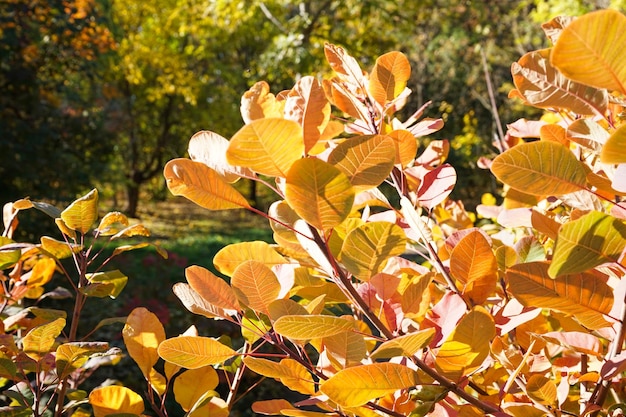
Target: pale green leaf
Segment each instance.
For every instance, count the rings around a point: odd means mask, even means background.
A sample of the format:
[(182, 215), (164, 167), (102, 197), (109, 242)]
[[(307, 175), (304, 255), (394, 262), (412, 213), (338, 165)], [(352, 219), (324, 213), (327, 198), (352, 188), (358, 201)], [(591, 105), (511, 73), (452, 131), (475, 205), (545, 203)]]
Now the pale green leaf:
[(570, 221), (561, 226), (559, 231), (552, 261), (549, 271), (551, 277), (567, 274), (581, 272), (602, 264), (618, 261), (626, 247), (626, 224), (618, 219), (604, 213), (592, 211), (575, 220)]
[(40, 325), (30, 330), (22, 340), (23, 352), (29, 357), (35, 360), (39, 360), (49, 353), (53, 347), (57, 338), (65, 326), (66, 322), (65, 318), (58, 318), (50, 322)]

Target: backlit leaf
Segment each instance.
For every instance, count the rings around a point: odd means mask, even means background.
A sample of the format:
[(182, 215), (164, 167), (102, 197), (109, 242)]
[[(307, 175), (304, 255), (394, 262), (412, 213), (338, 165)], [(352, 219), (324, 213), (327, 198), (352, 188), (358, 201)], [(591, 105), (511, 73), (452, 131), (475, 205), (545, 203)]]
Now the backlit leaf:
[[(0, 250), (0, 270), (6, 269), (16, 264), (20, 258), (22, 252), (18, 249), (8, 250)], [(0, 236), (0, 249), (2, 247), (16, 242), (4, 236)]]
[(107, 352), (108, 348), (108, 343), (103, 343), (74, 342), (76, 343), (66, 343), (62, 344), (57, 347), (55, 356), (56, 368), (57, 373), (60, 379), (65, 378), (85, 364), (89, 357), (95, 353)]
[(94, 417), (104, 417), (113, 414), (122, 414), (139, 415), (143, 413), (144, 409), (144, 405), (143, 400), (140, 395), (129, 389), (123, 386), (113, 385), (95, 388), (89, 395), (89, 402), (93, 408)]
[(130, 225), (127, 216), (120, 212), (109, 212), (102, 218), (96, 230), (103, 236), (108, 236), (116, 234), (120, 230)]
[(397, 356), (405, 356), (410, 357), (416, 354), (428, 345), (435, 334), (435, 328), (428, 328), (416, 332), (401, 336), (395, 338), (384, 342), (371, 355), (373, 359), (391, 358)]
[(315, 394), (315, 385), (309, 372), (306, 368), (294, 359), (287, 358), (283, 359), (279, 362), (275, 362), (265, 359), (248, 356), (244, 359), (244, 363), (253, 371), (261, 375), (279, 380), (284, 385), (290, 389), (301, 393), (311, 395)]
[(320, 390), (333, 401), (344, 407), (356, 407), (382, 396), (392, 393), (398, 390), (414, 386), (420, 383), (417, 372), (405, 366), (393, 363), (375, 363), (375, 364), (356, 366), (342, 370), (321, 384)]
[(73, 202), (73, 203), (61, 212), (61, 218), (70, 229), (77, 231), (83, 234), (87, 233), (98, 217), (98, 193), (96, 189), (92, 189), (89, 193)]
[(53, 347), (57, 338), (65, 326), (66, 322), (65, 318), (58, 318), (50, 322), (40, 325), (30, 330), (22, 340), (23, 352), (32, 359), (38, 360), (44, 357)]
[(180, 158), (171, 160), (165, 165), (164, 174), (169, 190), (175, 195), (179, 196), (183, 196), (200, 206), (210, 210), (217, 210), (243, 208), (249, 207), (247, 200), (215, 171), (204, 164), (187, 159)]
[(395, 160), (395, 164), (405, 167), (414, 160), (417, 153), (418, 147), (417, 141), (414, 135), (410, 132), (406, 130), (394, 130), (387, 135), (394, 139), (396, 152)]
[(241, 104), (240, 109), (243, 120), (247, 124), (256, 119), (281, 117), (283, 113), (283, 103), (279, 102), (274, 95), (270, 93), (270, 88), (266, 81), (259, 81), (252, 86), (249, 90), (245, 92), (241, 99)]
[(626, 224), (614, 217), (600, 212), (593, 211), (575, 220), (567, 222), (560, 228), (552, 261), (548, 273), (553, 277), (565, 274), (581, 272), (605, 263), (618, 261), (626, 247)]
[(529, 194), (543, 196), (568, 194), (585, 188), (586, 182), (586, 172), (583, 166), (569, 150), (560, 143), (545, 141), (538, 141), (518, 145), (497, 156), (493, 161), (490, 169), (499, 180), (517, 190)]
[(367, 281), (373, 276), (380, 272), (389, 258), (395, 256), (402, 254), (405, 250), (407, 241), (403, 230), (397, 224), (381, 221), (369, 222), (350, 231), (344, 241), (341, 251), (340, 260), (344, 265), (354, 276), (363, 281)]
[(507, 270), (506, 277), (510, 290), (522, 304), (527, 306), (552, 309), (568, 314), (574, 315), (582, 324), (591, 329), (596, 329), (608, 326), (609, 324), (602, 314), (609, 314), (613, 304), (613, 291), (606, 281), (606, 277), (596, 271), (564, 275), (552, 279), (548, 273), (549, 264), (545, 262), (531, 262), (533, 263), (517, 264)]
[(599, 90), (584, 84), (578, 83), (567, 78), (551, 65), (549, 58), (550, 49), (528, 52), (517, 62), (513, 63), (511, 71), (516, 88), (522, 95), (528, 104), (542, 108), (564, 108), (583, 115), (605, 114), (608, 103), (608, 96), (606, 90)]
[(213, 390), (218, 386), (219, 378), (214, 368), (210, 366), (206, 366), (201, 368), (187, 370), (177, 376), (174, 381), (173, 388), (175, 398), (177, 403), (180, 404), (184, 411), (189, 411), (195, 405), (197, 401), (209, 391)]
[(576, 19), (563, 30), (552, 52), (551, 61), (566, 77), (585, 84), (618, 91), (626, 95), (626, 58), (619, 52), (626, 44), (626, 16), (615, 10), (607, 9), (584, 15)]
[(273, 271), (263, 263), (252, 260), (248, 260), (239, 265), (232, 275), (231, 284), (233, 290), (237, 298), (241, 304), (247, 306), (253, 310), (257, 311), (269, 316), (269, 304), (278, 298), (281, 291), (281, 285)]
[(602, 148), (601, 155), (601, 161), (605, 163), (614, 164), (621, 164), (626, 163), (626, 124), (622, 124), (617, 130), (612, 133)]
[(207, 269), (197, 265), (193, 265), (185, 269), (185, 274), (187, 281), (193, 290), (210, 303), (216, 306), (229, 311), (229, 314), (240, 309), (235, 293), (231, 287), (222, 279), (216, 276)]
[(333, 363), (338, 363), (342, 368), (358, 364), (365, 358), (367, 351), (364, 335), (353, 332), (343, 332), (322, 338), (321, 342), (329, 357)]
[(456, 327), (440, 347), (436, 355), (436, 367), (452, 380), (457, 381), (463, 376), (478, 368), (489, 354), (489, 345), (495, 334), (495, 324), (491, 315), (481, 306), (477, 306), (461, 319)]
[(247, 169), (230, 165), (226, 159), (226, 152), (229, 145), (229, 141), (220, 135), (210, 131), (200, 131), (193, 135), (189, 142), (188, 149), (188, 153), (191, 160), (202, 163), (215, 171), (228, 183), (233, 183), (243, 176), (254, 176), (253, 172)]
[(375, 135), (371, 136), (360, 136), (348, 139), (338, 145), (331, 153), (328, 158), (328, 163), (340, 169), (349, 179), (356, 191), (364, 190), (378, 186), (388, 177), (395, 162), (395, 148), (393, 139), (388, 136), (380, 135)]
[(276, 252), (268, 243), (261, 241), (254, 241), (252, 242), (242, 242), (229, 245), (221, 249), (214, 257), (213, 262), (218, 271), (228, 276), (232, 276), (236, 268), (242, 263), (249, 260), (254, 260), (262, 263), (271, 269), (276, 265), (287, 263), (287, 260)]
[(327, 60), (331, 67), (339, 77), (356, 85), (363, 86), (364, 88), (365, 76), (356, 59), (355, 59), (342, 47), (328, 43), (325, 43), (324, 52)]
[(223, 318), (229, 315), (222, 309), (210, 303), (202, 297), (187, 284), (180, 282), (173, 285), (173, 293), (179, 298), (185, 307), (191, 312), (195, 314), (202, 315), (208, 318), (212, 318), (219, 317)]
[(354, 200), (355, 192), (349, 179), (341, 170), (317, 158), (305, 158), (294, 163), (286, 178), (285, 196), (288, 203), (302, 219), (320, 230), (327, 230), (338, 225), (348, 216), (351, 211)]
[(305, 307), (291, 299), (280, 299), (273, 301), (268, 307), (270, 320), (274, 321), (283, 316), (288, 315), (305, 315), (310, 314)]
[(302, 126), (304, 143), (304, 152), (308, 153), (320, 138), (330, 119), (331, 106), (327, 99), (323, 89), (320, 83), (315, 77), (310, 76), (306, 76), (301, 78), (287, 95), (285, 102), (285, 118), (296, 122)]
[(554, 124), (547, 124), (540, 127), (540, 136), (541, 140), (552, 141), (560, 143), (566, 146), (568, 145), (566, 134), (566, 130), (562, 126)]
[(143, 307), (139, 307), (134, 309), (127, 318), (126, 323), (122, 331), (123, 339), (129, 355), (137, 364), (145, 377), (148, 378), (152, 368), (159, 359), (159, 355), (157, 351), (158, 346), (165, 338), (165, 331), (157, 316)]
[(286, 177), (293, 163), (301, 158), (304, 153), (303, 131), (301, 126), (293, 121), (280, 118), (267, 118), (253, 121), (242, 128), (232, 137), (226, 155), (229, 164), (249, 168), (258, 173), (270, 176)]
[(586, 118), (578, 119), (568, 126), (567, 131), (567, 138), (572, 141), (588, 149), (596, 151), (600, 151), (603, 144), (605, 144), (609, 136), (609, 134), (606, 129), (596, 122)]
[(267, 415), (282, 415), (281, 411), (284, 410), (291, 409), (296, 410), (287, 400), (281, 399), (276, 399), (272, 400), (257, 401), (252, 404), (252, 411), (258, 414)]
[(475, 304), (482, 304), (491, 295), (495, 292), (497, 280), (497, 262), (490, 243), (480, 230), (474, 230), (461, 239), (461, 240), (454, 248), (450, 256), (450, 271), (453, 277), (460, 281), (463, 285), (463, 293), (467, 295)]
[(542, 375), (532, 375), (528, 380), (526, 384), (526, 394), (533, 400), (544, 405), (552, 405), (556, 403), (557, 397), (557, 391), (556, 384), (548, 378)]
[(355, 323), (351, 320), (344, 318), (332, 316), (314, 315), (291, 315), (280, 317), (274, 324), (274, 330), (279, 334), (285, 337), (296, 340), (305, 340), (332, 336), (336, 334), (352, 330), (354, 329)]
[(36, 286), (43, 286), (51, 280), (54, 273), (56, 269), (56, 261), (51, 258), (44, 258), (37, 260), (28, 278), (28, 285), (33, 287)]
[(205, 367), (205, 366), (218, 364), (236, 355), (236, 352), (229, 347), (212, 338), (196, 336), (180, 336), (165, 340), (158, 346), (158, 355), (166, 361), (188, 369), (195, 369)]
[(410, 63), (404, 54), (400, 52), (394, 51), (385, 54), (379, 57), (370, 75), (369, 90), (373, 98), (380, 104), (384, 106), (388, 102), (394, 100), (399, 94), (403, 92), (410, 77), (411, 71)]
[[(128, 280), (128, 277), (124, 275), (119, 270), (100, 272), (85, 275), (90, 284), (98, 286), (101, 290), (96, 290), (92, 292), (87, 292), (88, 295), (98, 297), (105, 297), (107, 296), (113, 299), (117, 298), (125, 286)], [(84, 288), (90, 287), (88, 286)]]

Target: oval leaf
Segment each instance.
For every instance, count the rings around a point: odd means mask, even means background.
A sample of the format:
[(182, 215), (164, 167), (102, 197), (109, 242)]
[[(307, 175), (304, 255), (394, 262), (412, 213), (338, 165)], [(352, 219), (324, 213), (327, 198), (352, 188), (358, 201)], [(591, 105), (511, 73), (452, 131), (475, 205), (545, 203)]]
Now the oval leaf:
[(562, 225), (559, 231), (552, 261), (549, 270), (550, 277), (573, 273), (582, 272), (605, 263), (618, 262), (626, 246), (626, 224), (610, 215), (595, 211), (584, 215), (577, 219)]
[(77, 231), (83, 234), (87, 233), (98, 217), (98, 193), (96, 189), (92, 189), (89, 193), (70, 204), (60, 215), (66, 226), (73, 230)]
[(219, 381), (219, 377), (216, 371), (210, 365), (202, 368), (187, 370), (176, 376), (173, 387), (174, 395), (177, 403), (182, 407), (184, 411), (189, 411), (196, 403), (200, 399), (209, 391), (214, 390), (218, 385)]
[(370, 222), (353, 229), (345, 238), (341, 251), (340, 260), (344, 265), (354, 276), (363, 281), (367, 281), (382, 270), (387, 260), (391, 257), (402, 254), (405, 250), (407, 241), (403, 230), (397, 224), (381, 221), (376, 222)]
[(396, 154), (394, 141), (391, 137), (382, 135), (360, 136), (346, 140), (338, 145), (331, 153), (328, 158), (328, 163), (340, 169), (349, 179), (354, 188), (358, 191), (376, 187), (382, 183), (389, 175), (394, 165)]
[(452, 275), (464, 285), (463, 292), (476, 304), (483, 304), (487, 298), (495, 292), (497, 280), (497, 263), (496, 258), (491, 248), (491, 244), (479, 230), (474, 230), (463, 237), (459, 243), (455, 246), (450, 256), (450, 271)]
[(128, 352), (131, 357), (137, 364), (147, 379), (153, 367), (159, 359), (159, 355), (157, 351), (158, 346), (165, 338), (165, 331), (157, 316), (143, 307), (139, 307), (134, 309), (129, 315), (122, 331), (123, 339)]
[(234, 290), (224, 280), (216, 276), (205, 268), (194, 265), (185, 269), (185, 275), (188, 283), (194, 291), (211, 304), (228, 311), (228, 315), (240, 309)]
[(190, 159), (204, 164), (214, 170), (228, 183), (233, 183), (243, 176), (253, 176), (254, 174), (249, 170), (233, 166), (228, 163), (226, 159), (226, 152), (229, 145), (229, 141), (220, 135), (210, 131), (200, 131), (193, 135), (189, 141), (188, 152)]
[(249, 260), (244, 262), (236, 268), (232, 276), (231, 283), (233, 289), (240, 303), (247, 306), (253, 310), (269, 316), (269, 306), (273, 301), (277, 299), (281, 291), (281, 285), (273, 271), (264, 264), (253, 260)]
[(348, 331), (353, 330), (355, 325), (353, 321), (348, 319), (334, 316), (310, 315), (290, 315), (280, 317), (274, 324), (274, 330), (279, 334), (285, 337), (296, 340), (305, 340), (332, 336), (336, 334)]
[(378, 58), (370, 76), (369, 86), (369, 90), (375, 100), (383, 106), (397, 97), (403, 92), (410, 77), (411, 69), (409, 61), (405, 55), (398, 51), (395, 51), (384, 54)]
[(305, 158), (294, 163), (286, 179), (285, 196), (288, 203), (301, 218), (318, 229), (323, 230), (328, 230), (338, 225), (350, 214), (354, 200), (355, 193), (348, 177), (337, 168), (316, 158)]
[(626, 95), (626, 57), (622, 54), (617, 52), (626, 46), (626, 16), (615, 10), (607, 9), (584, 15), (576, 19), (563, 30), (554, 48), (551, 58), (552, 64), (558, 68), (565, 76), (573, 80), (589, 85), (610, 90), (616, 90)]
[(626, 124), (622, 124), (617, 130), (612, 133), (602, 148), (601, 153), (601, 161), (605, 163), (614, 164), (619, 164), (626, 163)]
[(513, 188), (524, 193), (538, 196), (561, 195), (570, 193), (584, 189), (586, 182), (586, 172), (583, 166), (569, 150), (560, 143), (545, 141), (538, 141), (518, 145), (497, 156), (492, 162), (491, 169), (494, 174), (499, 180)]
[(429, 328), (394, 338), (383, 343), (377, 348), (375, 352), (371, 355), (373, 359), (390, 358), (398, 356), (403, 356), (410, 357), (414, 355), (424, 348), (429, 344), (436, 332), (434, 328)]
[(218, 271), (228, 276), (232, 276), (236, 268), (245, 261), (254, 260), (262, 263), (271, 269), (276, 265), (287, 263), (287, 260), (276, 252), (268, 243), (261, 241), (254, 241), (252, 242), (242, 242), (229, 245), (221, 249), (214, 257), (213, 262)]
[(453, 190), (457, 180), (457, 175), (455, 170), (450, 164), (444, 164), (426, 172), (421, 180), (417, 195), (417, 199), (420, 206), (425, 207), (431, 210), (445, 200)]
[(405, 366), (393, 363), (378, 363), (374, 364), (357, 366), (342, 370), (321, 384), (320, 390), (333, 401), (344, 407), (355, 407), (363, 405), (372, 400), (398, 390), (411, 387), (420, 384), (417, 372)]
[(591, 329), (597, 329), (605, 327), (609, 324), (603, 315), (610, 313), (613, 303), (613, 291), (606, 281), (606, 277), (596, 272), (589, 272), (559, 276), (555, 279), (550, 278), (548, 271), (549, 264), (544, 262), (530, 262), (532, 263), (517, 264), (507, 270), (506, 277), (510, 290), (523, 305), (534, 307), (553, 309), (568, 314), (574, 315), (582, 324)]
[(58, 318), (50, 322), (36, 327), (30, 330), (22, 340), (22, 345), (24, 353), (29, 357), (35, 360), (39, 360), (49, 353), (53, 347), (58, 337), (65, 326), (66, 322), (65, 318)]
[(93, 408), (94, 417), (104, 417), (111, 414), (124, 414), (139, 415), (143, 413), (144, 409), (144, 405), (143, 400), (140, 395), (129, 389), (122, 386), (112, 385), (94, 389), (89, 396), (89, 402)]
[(270, 87), (266, 81), (259, 81), (252, 86), (249, 90), (245, 92), (241, 99), (241, 104), (240, 109), (243, 120), (247, 124), (254, 120), (258, 119), (274, 117), (281, 117), (283, 113), (283, 104), (277, 100), (274, 94), (270, 93)]
[(158, 346), (158, 355), (166, 361), (187, 369), (195, 369), (205, 367), (205, 366), (218, 364), (238, 354), (229, 347), (212, 338), (196, 336), (180, 336), (165, 340)]
[(218, 173), (204, 164), (186, 159), (180, 158), (169, 161), (164, 168), (164, 175), (169, 189), (174, 195), (183, 196), (200, 206), (210, 210), (217, 210), (243, 208), (251, 207), (244, 197), (221, 177)]
[(304, 147), (302, 127), (294, 121), (278, 118), (266, 118), (252, 121), (237, 132), (231, 139), (226, 155), (229, 164), (249, 168), (258, 173), (270, 176), (286, 177), (293, 163), (301, 158), (304, 153)]

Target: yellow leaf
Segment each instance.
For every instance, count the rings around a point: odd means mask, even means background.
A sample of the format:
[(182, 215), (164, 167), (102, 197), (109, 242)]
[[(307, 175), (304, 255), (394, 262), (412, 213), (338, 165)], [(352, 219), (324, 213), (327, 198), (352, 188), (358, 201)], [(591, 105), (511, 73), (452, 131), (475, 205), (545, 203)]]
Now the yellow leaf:
[(70, 237), (75, 240), (76, 240), (76, 231), (68, 227), (64, 221), (60, 218), (55, 218), (55, 223), (60, 231), (64, 234)]
[(296, 340), (304, 340), (331, 336), (354, 329), (355, 323), (351, 320), (344, 318), (332, 316), (316, 315), (292, 315), (280, 317), (274, 324), (274, 330), (279, 334), (285, 337)]
[(410, 63), (405, 55), (400, 52), (394, 51), (385, 54), (379, 57), (370, 75), (369, 90), (375, 100), (383, 106), (397, 97), (403, 92), (410, 77), (411, 71)]
[(229, 141), (225, 138), (211, 131), (200, 131), (193, 135), (189, 142), (188, 148), (188, 152), (190, 159), (204, 164), (216, 171), (227, 183), (232, 183), (244, 176), (253, 177), (254, 173), (247, 169), (230, 165), (227, 161), (226, 154), (229, 145)]
[(252, 260), (248, 260), (239, 265), (232, 275), (231, 284), (233, 290), (241, 304), (247, 306), (253, 310), (269, 316), (269, 311), (268, 307), (270, 303), (277, 299), (281, 291), (281, 286), (274, 272), (264, 264), (260, 262)]
[(94, 189), (84, 196), (76, 200), (61, 213), (61, 218), (64, 222), (66, 226), (73, 230), (77, 231), (83, 234), (87, 233), (98, 217), (98, 193), (96, 189)]
[(231, 287), (222, 279), (216, 276), (208, 270), (200, 266), (193, 265), (185, 269), (185, 275), (188, 283), (194, 291), (211, 304), (234, 313), (240, 309), (235, 293)]
[[(14, 250), (4, 250), (0, 251), (0, 270), (3, 270), (16, 264), (19, 260), (21, 256), (21, 251), (18, 249)], [(11, 239), (0, 235), (0, 247), (11, 244), (16, 242)]]
[(42, 358), (51, 351), (58, 337), (66, 324), (65, 318), (58, 318), (50, 322), (36, 327), (30, 330), (22, 340), (22, 345), (24, 353), (29, 357), (37, 361)]
[(286, 177), (293, 163), (301, 158), (304, 153), (303, 131), (301, 126), (294, 121), (277, 118), (267, 118), (253, 121), (242, 128), (232, 137), (226, 155), (228, 163), (232, 165), (245, 167), (261, 174), (277, 177)]
[(317, 158), (305, 158), (294, 163), (286, 178), (285, 196), (288, 203), (302, 219), (320, 230), (328, 230), (338, 225), (350, 214), (354, 200), (355, 192), (347, 176), (337, 168)]
[(432, 339), (435, 333), (435, 328), (428, 328), (416, 332), (397, 337), (393, 339), (383, 342), (371, 355), (373, 359), (390, 358), (397, 356), (405, 356), (409, 357), (414, 355), (427, 346)]
[(342, 332), (334, 335), (321, 338), (321, 344), (326, 350), (330, 360), (334, 363), (338, 363), (342, 368), (359, 364), (365, 358), (367, 351), (367, 347), (365, 341), (364, 336), (358, 333), (352, 332)]
[(221, 177), (218, 173), (202, 163), (180, 158), (169, 161), (165, 166), (164, 171), (164, 175), (169, 189), (174, 195), (183, 196), (200, 206), (210, 210), (217, 210), (243, 208), (248, 208), (249, 204), (244, 197)]
[(235, 351), (215, 339), (197, 336), (180, 336), (165, 340), (158, 346), (158, 355), (166, 361), (188, 369), (195, 369), (210, 365), (218, 364), (236, 355)]
[(436, 355), (436, 366), (445, 376), (454, 381), (458, 381), (464, 376), (477, 369), (483, 362), (488, 355), (490, 342), (495, 335), (495, 324), (493, 319), (486, 309), (480, 306), (476, 306), (460, 320), (456, 327), (439, 349)]
[(619, 164), (626, 163), (626, 124), (622, 124), (617, 130), (613, 132), (604, 145), (601, 152), (601, 160), (603, 163), (614, 164)]
[(161, 323), (155, 315), (143, 307), (139, 307), (134, 309), (129, 315), (122, 331), (123, 339), (128, 352), (131, 357), (137, 364), (143, 373), (144, 377), (148, 378), (153, 367), (159, 359), (159, 355), (157, 352), (158, 345), (165, 339), (165, 332)]
[(341, 251), (340, 260), (344, 265), (354, 276), (363, 281), (367, 281), (382, 270), (389, 258), (395, 256), (402, 254), (405, 250), (407, 241), (403, 230), (395, 224), (383, 221), (378, 221), (374, 222), (369, 222), (358, 227), (349, 232), (344, 241)]
[(43, 250), (45, 250), (47, 254), (57, 259), (63, 259), (68, 257), (80, 250), (80, 246), (73, 246), (67, 243), (56, 240), (49, 237), (43, 236), (41, 239), (41, 243)]
[(247, 124), (254, 120), (265, 118), (272, 118), (281, 117), (283, 113), (283, 107), (284, 103), (277, 101), (275, 95), (271, 94), (269, 85), (264, 81), (260, 81), (256, 83), (242, 96), (240, 109), (243, 120)]
[(54, 273), (56, 269), (56, 263), (54, 259), (48, 258), (40, 258), (36, 263), (32, 270), (27, 282), (29, 287), (43, 286), (51, 280)]
[(610, 90), (616, 90), (626, 95), (626, 58), (620, 52), (626, 45), (626, 16), (616, 10), (606, 9), (584, 15), (576, 19), (563, 30), (553, 50), (551, 57), (552, 64), (558, 68), (565, 76), (573, 80), (589, 85)]
[(420, 384), (417, 372), (405, 366), (393, 363), (375, 363), (375, 364), (356, 366), (342, 370), (321, 384), (320, 391), (327, 395), (331, 400), (344, 407), (357, 407), (384, 395)]
[(553, 309), (564, 313), (573, 315), (585, 326), (592, 329), (598, 329), (610, 325), (602, 315), (610, 313), (613, 303), (613, 291), (606, 281), (606, 276), (594, 271), (559, 276), (553, 280), (548, 273), (549, 264), (545, 262), (531, 262), (512, 266), (506, 273), (506, 277), (510, 290), (521, 303), (528, 306)]
[(283, 316), (288, 315), (305, 315), (309, 314), (306, 308), (291, 299), (279, 299), (270, 303), (268, 307), (270, 320), (274, 321)]
[(532, 400), (544, 405), (555, 405), (557, 398), (557, 388), (555, 383), (544, 375), (531, 375), (526, 384), (526, 393)]
[(252, 404), (252, 411), (258, 414), (267, 415), (282, 415), (281, 411), (286, 410), (295, 410), (295, 408), (287, 401), (283, 399), (276, 399), (274, 400), (257, 401)]
[(586, 182), (586, 172), (582, 164), (566, 147), (559, 143), (546, 141), (538, 141), (518, 145), (497, 156), (493, 161), (490, 169), (499, 180), (513, 188), (524, 193), (540, 196), (561, 195), (571, 193), (585, 188)]
[(581, 272), (605, 263), (618, 262), (626, 246), (626, 224), (614, 217), (600, 212), (592, 211), (575, 220), (570, 221), (561, 226), (559, 231), (551, 265), (548, 271), (551, 277), (567, 274)]
[(218, 271), (228, 276), (232, 276), (237, 267), (244, 262), (250, 260), (258, 261), (270, 268), (276, 265), (287, 263), (287, 260), (276, 252), (268, 243), (261, 241), (255, 241), (251, 242), (242, 242), (229, 245), (221, 249), (214, 257), (213, 262)]
[(57, 373), (60, 379), (64, 379), (65, 378), (78, 369), (88, 360), (90, 356), (96, 353), (106, 352), (108, 349), (108, 343), (103, 343), (76, 342), (74, 343), (66, 343), (62, 344), (57, 347), (55, 356), (56, 368)]
[(464, 236), (454, 248), (450, 256), (450, 271), (453, 277), (460, 281), (464, 286), (463, 291), (474, 304), (483, 304), (487, 298), (495, 292), (497, 280), (497, 264), (495, 256), (491, 248), (491, 245), (480, 230), (474, 230)]
[(97, 228), (100, 235), (105, 236), (109, 236), (113, 235), (117, 233), (122, 229), (130, 225), (127, 216), (120, 212), (109, 212), (102, 218)]
[(295, 121), (302, 126), (303, 131), (304, 153), (307, 153), (313, 148), (320, 138), (330, 119), (331, 107), (328, 101), (321, 85), (315, 77), (310, 76), (306, 76), (301, 78), (287, 95), (285, 102), (285, 107), (284, 111), (286, 119)]
[(214, 368), (210, 366), (206, 366), (202, 368), (187, 370), (178, 375), (174, 381), (173, 389), (176, 401), (182, 407), (184, 411), (189, 411), (196, 403), (199, 399), (209, 391), (213, 390), (218, 386), (219, 378)]
[(131, 414), (138, 415), (143, 413), (144, 409), (143, 400), (140, 395), (129, 389), (122, 386), (112, 385), (94, 389), (89, 396), (89, 401), (93, 408), (94, 417), (104, 417), (110, 414)]
[(365, 136), (360, 136), (348, 139), (339, 144), (331, 153), (328, 158), (328, 162), (343, 172), (349, 179), (356, 192), (365, 190), (376, 187), (382, 183), (389, 175), (394, 165), (395, 159), (395, 148), (393, 139), (388, 136), (382, 135), (369, 135)]
[(310, 373), (305, 367), (293, 359), (287, 358), (283, 359), (279, 362), (275, 362), (266, 359), (249, 356), (243, 359), (246, 366), (254, 372), (267, 377), (276, 379), (281, 381), (281, 383), (291, 390), (299, 392), (303, 394), (315, 395), (315, 386)]

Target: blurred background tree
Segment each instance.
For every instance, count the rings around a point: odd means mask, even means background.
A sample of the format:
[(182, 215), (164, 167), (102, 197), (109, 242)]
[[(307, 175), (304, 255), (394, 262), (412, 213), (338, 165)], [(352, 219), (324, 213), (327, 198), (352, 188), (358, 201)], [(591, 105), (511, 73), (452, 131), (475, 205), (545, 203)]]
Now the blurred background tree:
[[(96, 184), (127, 202), (126, 213), (135, 217), (142, 197), (161, 198), (166, 197), (160, 173), (165, 160), (184, 155), (189, 137), (198, 130), (209, 129), (229, 138), (242, 124), (239, 108), (241, 94), (258, 80), (268, 80), (274, 93), (291, 87), (297, 78), (324, 67), (323, 45), (326, 41), (345, 46), (368, 70), (376, 56), (391, 50), (402, 50), (410, 59), (413, 71), (409, 87), (414, 91), (406, 108), (408, 113), (432, 99), (426, 116), (444, 118), (447, 126), (433, 137), (451, 139), (451, 160), (459, 172), (459, 184), (454, 196), (472, 207), (482, 193), (495, 190), (489, 174), (476, 168), (476, 158), (493, 153), (492, 141), (506, 129), (504, 125), (530, 113), (518, 103), (508, 99), (511, 63), (527, 51), (547, 44), (538, 24), (559, 14), (578, 14), (604, 7), (624, 8), (625, 0), (514, 0), (499, 2), (481, 2), (466, 0), (310, 0), (154, 0), (47, 0), (43, 1), (7, 0), (0, 12), (0, 150), (7, 157), (0, 166), (0, 196), (5, 201), (29, 195), (35, 198), (68, 199)], [(494, 86), (493, 98), (488, 94), (488, 81)]]

